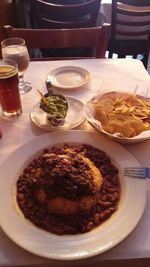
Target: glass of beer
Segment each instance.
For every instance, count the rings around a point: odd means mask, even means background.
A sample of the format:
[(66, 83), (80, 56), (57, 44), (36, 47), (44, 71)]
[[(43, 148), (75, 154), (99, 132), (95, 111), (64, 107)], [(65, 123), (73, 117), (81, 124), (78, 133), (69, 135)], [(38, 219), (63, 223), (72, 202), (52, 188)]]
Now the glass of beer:
[(3, 59), (11, 59), (17, 62), (18, 66), (19, 76), (19, 85), (20, 93), (23, 94), (27, 93), (28, 92), (32, 89), (32, 85), (28, 82), (24, 81), (24, 74), (26, 70), (28, 67), (30, 59), (29, 58), (28, 50), (25, 43), (25, 40), (21, 38), (10, 38), (3, 40), (1, 43), (2, 49), (2, 53)]
[(22, 112), (20, 96), (19, 86), (18, 67), (16, 62), (12, 60), (1, 60), (0, 63), (0, 103), (2, 111), (2, 114), (7, 117), (17, 116), (21, 114)]

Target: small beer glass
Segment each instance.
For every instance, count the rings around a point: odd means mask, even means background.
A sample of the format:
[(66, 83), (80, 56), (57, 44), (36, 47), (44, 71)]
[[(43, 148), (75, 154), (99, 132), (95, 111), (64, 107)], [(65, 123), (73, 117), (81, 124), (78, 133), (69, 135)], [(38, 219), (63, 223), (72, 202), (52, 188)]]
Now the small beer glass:
[(16, 62), (12, 60), (1, 60), (0, 63), (0, 103), (2, 111), (2, 115), (6, 116), (7, 117), (11, 117), (20, 115), (22, 112), (20, 96), (19, 86), (18, 67)]
[(28, 67), (30, 60), (28, 50), (24, 39), (20, 38), (10, 38), (3, 40), (1, 43), (2, 49), (2, 53), (3, 59), (11, 59), (17, 62), (18, 66), (19, 78), (19, 85), (20, 93), (23, 94), (27, 93), (28, 92), (32, 89), (32, 86), (30, 82), (24, 81), (24, 74), (26, 70)]

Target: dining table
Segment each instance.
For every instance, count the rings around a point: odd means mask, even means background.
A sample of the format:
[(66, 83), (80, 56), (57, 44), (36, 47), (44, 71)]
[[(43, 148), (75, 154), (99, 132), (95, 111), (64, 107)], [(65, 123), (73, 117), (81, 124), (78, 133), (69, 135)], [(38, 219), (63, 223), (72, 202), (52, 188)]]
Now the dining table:
[[(39, 127), (32, 122), (29, 115), (30, 111), (39, 100), (38, 89), (44, 93), (47, 91), (45, 84), (47, 73), (58, 67), (71, 66), (77, 66), (85, 69), (90, 73), (91, 79), (88, 84), (78, 88), (68, 90), (62, 89), (55, 89), (56, 91), (69, 96), (74, 97), (85, 103), (92, 98), (95, 94), (103, 93), (110, 90), (115, 91), (126, 91), (135, 92), (135, 87), (139, 94), (144, 95), (148, 92), (150, 95), (150, 76), (144, 67), (142, 62), (136, 59), (95, 59), (90, 59), (63, 60), (55, 61), (31, 61), (28, 68), (25, 73), (25, 80), (32, 84), (32, 91), (21, 95), (22, 113), (20, 116), (13, 118), (7, 118), (0, 115), (0, 128), (2, 132), (2, 137), (0, 140), (0, 165), (3, 165), (7, 158), (18, 148), (39, 136), (47, 134), (48, 131)], [(63, 261), (50, 259), (38, 256), (26, 251), (13, 242), (0, 227), (0, 267), (9, 266), (47, 266), (52, 267), (59, 266), (63, 267), (74, 266), (115, 266), (150, 266), (150, 229), (149, 225), (150, 217), (150, 181), (146, 180), (147, 199), (145, 209), (142, 217), (135, 229), (121, 242), (104, 253), (91, 257), (79, 260), (71, 260)], [(150, 139), (132, 144), (120, 144), (138, 161), (140, 165), (150, 167)], [(97, 133), (100, 137), (102, 133), (99, 133), (85, 120), (82, 124), (74, 128), (75, 131), (85, 131)], [(107, 141), (109, 137), (102, 136)], [(55, 131), (50, 134), (55, 134)]]

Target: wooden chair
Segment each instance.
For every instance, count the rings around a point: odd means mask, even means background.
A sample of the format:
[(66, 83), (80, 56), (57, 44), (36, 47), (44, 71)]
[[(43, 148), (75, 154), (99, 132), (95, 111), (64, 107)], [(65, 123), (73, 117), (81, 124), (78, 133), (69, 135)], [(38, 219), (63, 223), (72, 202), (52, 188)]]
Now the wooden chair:
[[(94, 48), (94, 53), (90, 57), (100, 58), (104, 58), (106, 51), (108, 43), (110, 30), (110, 25), (105, 24), (101, 27), (84, 28), (66, 29), (28, 29), (14, 28), (11, 26), (7, 25), (3, 27), (5, 38), (15, 37), (19, 37), (25, 39), (26, 44), (28, 48), (52, 48), (50, 49), (59, 48)], [(63, 59), (69, 59), (62, 57), (56, 58), (46, 58), (46, 60)], [(68, 57), (72, 59), (75, 57)]]
[(56, 3), (48, 1), (38, 0), (32, 0), (31, 5), (31, 15), (32, 27), (35, 28), (76, 28), (91, 27), (96, 26), (98, 13), (99, 11), (101, 0), (89, 0), (80, 2), (81, 0), (76, 1), (76, 3), (68, 4), (58, 4), (57, 5), (58, 1)]
[(132, 55), (136, 59), (138, 55), (142, 55), (143, 59), (142, 60), (146, 69), (147, 67), (148, 60), (150, 45), (150, 0), (112, 0), (112, 13), (111, 32), (111, 36), (108, 47), (109, 53), (109, 57), (112, 57), (114, 53), (118, 54), (118, 57), (125, 57), (128, 55)]
[(69, 4), (74, 4), (86, 2), (89, 0), (43, 0), (46, 2), (56, 4), (64, 4), (69, 5), (67, 4), (71, 5)]

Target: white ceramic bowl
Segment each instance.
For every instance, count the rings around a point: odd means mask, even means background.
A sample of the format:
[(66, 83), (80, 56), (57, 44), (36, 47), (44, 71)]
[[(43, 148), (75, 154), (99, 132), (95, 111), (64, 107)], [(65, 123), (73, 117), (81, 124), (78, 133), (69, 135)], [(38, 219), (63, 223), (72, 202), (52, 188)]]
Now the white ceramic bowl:
[[(93, 127), (99, 132), (106, 135), (110, 138), (120, 143), (125, 144), (135, 143), (146, 140), (150, 139), (150, 130), (144, 131), (137, 135), (131, 138), (128, 138), (119, 133), (116, 133), (112, 134), (104, 130), (102, 124), (100, 123), (102, 122), (95, 119), (95, 111), (91, 104), (94, 102), (96, 102), (101, 98), (105, 96), (110, 97), (113, 93), (114, 95), (118, 93), (121, 94), (132, 94), (127, 92), (122, 92), (116, 91), (118, 92), (112, 91), (111, 92), (107, 92), (104, 94), (100, 94), (93, 96), (91, 100), (86, 103), (84, 111), (85, 111), (85, 116), (87, 120), (90, 124)], [(143, 98), (143, 96), (139, 96), (142, 98)], [(150, 102), (150, 99), (148, 99), (149, 100)]]

